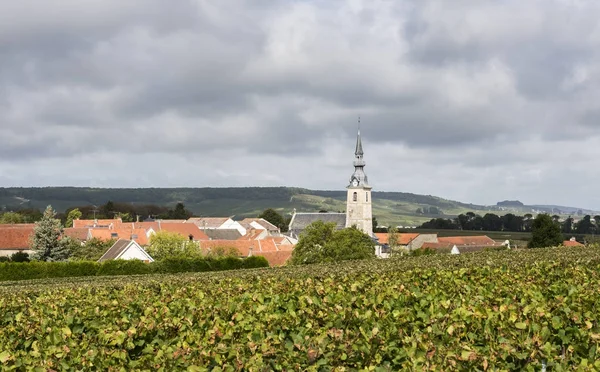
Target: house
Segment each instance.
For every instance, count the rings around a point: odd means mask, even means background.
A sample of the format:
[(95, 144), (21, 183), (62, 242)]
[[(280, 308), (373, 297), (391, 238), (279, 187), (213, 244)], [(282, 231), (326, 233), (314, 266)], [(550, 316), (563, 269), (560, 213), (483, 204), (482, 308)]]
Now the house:
[(566, 247), (581, 247), (585, 245), (576, 241), (575, 237), (573, 237), (568, 240), (563, 242), (563, 244), (562, 245)]
[(201, 231), (207, 235), (209, 240), (237, 240), (243, 237), (243, 236), (238, 229), (206, 229)]
[(0, 256), (9, 256), (18, 252), (22, 252), (32, 254), (33, 252), (30, 248), (30, 239), (34, 232), (35, 224), (0, 224)]
[(262, 218), (246, 218), (239, 223), (248, 230), (251, 229), (262, 230), (266, 230), (269, 236), (280, 236), (281, 232), (279, 228), (266, 220)]
[(460, 253), (480, 251), (487, 248), (502, 247), (504, 243), (496, 241), (484, 235), (482, 236), (466, 236), (444, 237), (439, 237), (437, 242), (427, 242), (423, 243), (422, 248), (431, 249), (437, 249), (450, 252), (455, 247)]
[(132, 228), (129, 226), (126, 228), (111, 229), (105, 228), (96, 228), (90, 229), (90, 238), (96, 238), (102, 240), (120, 239), (131, 240), (135, 241), (139, 244), (143, 246), (148, 244), (149, 238), (146, 230), (142, 228)]
[(110, 260), (115, 260), (119, 259), (128, 260), (132, 260), (137, 259), (146, 262), (153, 262), (154, 260), (138, 243), (132, 240), (120, 239), (111, 247), (104, 254), (98, 261), (99, 262)]
[(198, 226), (202, 230), (206, 232), (207, 230), (230, 229), (234, 229), (238, 230), (241, 236), (246, 235), (246, 229), (238, 222), (228, 217), (205, 217), (203, 218), (191, 218), (186, 221), (188, 223), (192, 223)]
[(211, 240), (199, 242), (200, 249), (206, 254), (218, 250), (222, 250), (226, 252), (231, 249), (236, 250), (239, 257), (262, 256), (266, 258), (270, 266), (278, 266), (282, 265), (291, 257), (294, 246), (287, 244), (279, 244), (275, 238), (268, 238), (263, 240)]
[[(408, 233), (397, 233), (397, 246), (402, 247), (408, 249), (418, 249), (422, 247), (424, 243), (428, 242), (433, 243), (438, 242), (437, 234), (430, 234)], [(389, 233), (374, 233), (378, 239), (379, 244), (385, 247), (389, 245)]]
[(312, 223), (318, 221), (322, 221), (325, 223), (335, 223), (335, 229), (340, 230), (346, 227), (346, 213), (296, 213), (294, 210), (289, 226), (288, 232), (289, 236), (295, 239), (298, 239), (303, 230)]
[(261, 240), (266, 238), (270, 236), (268, 230), (264, 229), (258, 229), (250, 228), (249, 230), (248, 228), (246, 235), (240, 237), (239, 240)]
[(67, 228), (63, 229), (63, 231), (62, 235), (68, 237), (69, 237), (80, 242), (84, 242), (90, 239), (91, 238), (90, 229), (91, 228), (82, 227), (79, 227), (75, 228)]

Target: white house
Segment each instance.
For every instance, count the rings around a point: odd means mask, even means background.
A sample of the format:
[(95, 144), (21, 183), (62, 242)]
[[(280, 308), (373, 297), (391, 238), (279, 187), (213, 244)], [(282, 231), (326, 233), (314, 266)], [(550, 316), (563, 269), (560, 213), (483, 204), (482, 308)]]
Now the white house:
[(146, 262), (152, 262), (155, 260), (136, 242), (131, 240), (119, 239), (112, 247), (107, 250), (104, 254), (97, 262), (103, 262), (103, 261), (120, 259), (127, 260), (132, 260), (137, 259)]
[(238, 230), (241, 236), (246, 235), (247, 231), (245, 227), (238, 222), (230, 218), (226, 217), (208, 217), (206, 218), (191, 218), (186, 221), (188, 223), (192, 223), (199, 227), (202, 230), (206, 232), (206, 230), (213, 230), (222, 229), (229, 230), (233, 229)]

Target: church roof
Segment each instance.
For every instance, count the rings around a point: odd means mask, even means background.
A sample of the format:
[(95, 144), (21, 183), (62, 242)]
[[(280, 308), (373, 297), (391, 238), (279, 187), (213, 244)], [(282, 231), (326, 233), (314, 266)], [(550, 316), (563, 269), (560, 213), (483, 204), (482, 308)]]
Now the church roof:
[(361, 138), (360, 131), (360, 129), (358, 130), (357, 139), (355, 153), (355, 155), (364, 155)]
[(302, 230), (312, 223), (316, 221), (322, 221), (326, 223), (332, 222), (336, 223), (336, 229), (341, 229), (345, 228), (346, 222), (346, 213), (295, 213), (292, 218), (289, 227), (290, 230)]

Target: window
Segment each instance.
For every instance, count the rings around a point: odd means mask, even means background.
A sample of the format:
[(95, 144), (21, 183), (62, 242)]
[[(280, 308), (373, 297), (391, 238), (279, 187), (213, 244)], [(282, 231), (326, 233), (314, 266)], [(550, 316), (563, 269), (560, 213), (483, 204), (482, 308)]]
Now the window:
[(354, 192), (353, 195), (353, 201), (356, 202), (357, 200), (357, 192)]
[(369, 200), (369, 194), (368, 193), (364, 194), (366, 195), (366, 202), (370, 201)]

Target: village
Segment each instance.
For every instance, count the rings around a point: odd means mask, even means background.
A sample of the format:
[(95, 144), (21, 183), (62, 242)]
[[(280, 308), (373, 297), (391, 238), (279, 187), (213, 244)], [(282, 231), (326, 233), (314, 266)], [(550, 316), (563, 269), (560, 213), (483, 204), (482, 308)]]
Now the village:
[[(510, 249), (510, 241), (496, 241), (485, 235), (438, 237), (438, 233), (373, 233), (373, 225), (371, 187), (364, 169), (365, 165), (362, 138), (359, 130), (357, 136), (353, 163), (354, 169), (347, 187), (346, 213), (310, 213), (293, 211), (287, 231), (282, 233), (281, 228), (263, 218), (247, 218), (237, 221), (229, 217), (193, 217), (186, 219), (151, 219), (125, 223), (122, 218), (106, 219), (73, 219), (72, 226), (61, 229), (61, 236), (75, 241), (82, 246), (93, 240), (113, 243), (98, 260), (133, 259), (150, 262), (155, 260), (145, 249), (156, 235), (164, 232), (174, 234), (192, 243), (204, 256), (216, 251), (227, 252), (241, 258), (256, 256), (263, 256), (271, 266), (283, 266), (289, 260), (304, 230), (317, 221), (331, 223), (338, 230), (355, 227), (371, 238), (376, 258), (388, 258), (396, 253), (409, 254), (418, 250), (433, 253), (447, 253), (456, 254), (494, 249)], [(0, 256), (9, 257), (17, 253), (31, 256), (35, 253), (32, 244), (35, 224), (0, 224)], [(582, 245), (573, 239), (562, 243), (566, 246)]]

